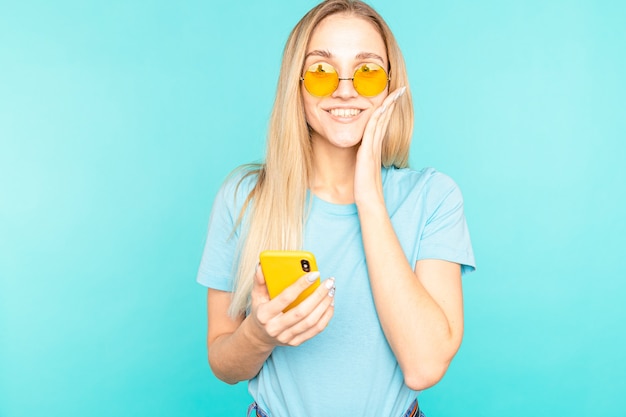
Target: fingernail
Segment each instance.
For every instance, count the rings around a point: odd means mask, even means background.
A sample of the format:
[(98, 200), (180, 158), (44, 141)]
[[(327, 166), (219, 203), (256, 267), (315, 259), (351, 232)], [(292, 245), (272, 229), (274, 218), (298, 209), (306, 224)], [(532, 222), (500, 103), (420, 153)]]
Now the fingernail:
[(386, 109), (386, 105), (383, 105), (380, 109), (380, 114), (384, 113)]
[(396, 95), (393, 100), (394, 102), (398, 100), (406, 91), (406, 86), (405, 86), (401, 88)]
[(335, 292), (335, 287), (334, 287), (332, 288), (331, 288), (328, 294), (328, 296), (332, 298), (333, 296), (334, 298)]
[(312, 282), (316, 280), (320, 277), (320, 273), (318, 271), (314, 271), (307, 274), (307, 278), (306, 276), (307, 281)]
[(330, 290), (334, 287), (334, 278), (330, 278), (326, 280), (325, 283), (326, 288)]

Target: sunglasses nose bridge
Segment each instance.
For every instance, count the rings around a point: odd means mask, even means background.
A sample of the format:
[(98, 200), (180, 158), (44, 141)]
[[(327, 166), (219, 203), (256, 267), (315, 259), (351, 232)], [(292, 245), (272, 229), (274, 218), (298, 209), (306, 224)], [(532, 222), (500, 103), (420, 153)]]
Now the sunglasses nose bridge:
[[(335, 90), (332, 94), (336, 94), (345, 95), (345, 94), (354, 95), (354, 94), (358, 95), (358, 93), (355, 88), (354, 81), (354, 77), (338, 77), (337, 79), (338, 81), (337, 86)], [(341, 82), (342, 81), (350, 81), (350, 83), (349, 87), (347, 86), (342, 87)], [(350, 92), (349, 93), (344, 90), (348, 88)]]

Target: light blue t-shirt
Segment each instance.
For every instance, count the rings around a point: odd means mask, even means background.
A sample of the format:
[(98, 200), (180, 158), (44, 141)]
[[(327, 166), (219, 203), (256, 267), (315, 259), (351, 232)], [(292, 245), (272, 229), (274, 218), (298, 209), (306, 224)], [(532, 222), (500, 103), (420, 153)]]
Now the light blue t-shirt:
[[(314, 253), (322, 278), (335, 277), (336, 287), (334, 316), (323, 332), (297, 347), (276, 347), (257, 376), (249, 382), (249, 391), (259, 406), (271, 416), (310, 417), (346, 416), (350, 415), (401, 416), (418, 394), (404, 384), (402, 372), (380, 326), (371, 291), (356, 204), (340, 205), (330, 203), (313, 196), (311, 211), (306, 223), (303, 249)], [(474, 269), (474, 258), (463, 209), (463, 200), (459, 188), (450, 178), (430, 168), (419, 171), (409, 169), (383, 168), (382, 174), (385, 201), (395, 231), (410, 265), (421, 259), (441, 259), (461, 264), (463, 274)], [(216, 197), (209, 224), (208, 236), (197, 279), (203, 286), (231, 292), (234, 273), (233, 265), (239, 232), (231, 233), (242, 204), (255, 179), (246, 179), (236, 190), (237, 178), (226, 182)], [(411, 332), (411, 323), (407, 322), (406, 331)]]

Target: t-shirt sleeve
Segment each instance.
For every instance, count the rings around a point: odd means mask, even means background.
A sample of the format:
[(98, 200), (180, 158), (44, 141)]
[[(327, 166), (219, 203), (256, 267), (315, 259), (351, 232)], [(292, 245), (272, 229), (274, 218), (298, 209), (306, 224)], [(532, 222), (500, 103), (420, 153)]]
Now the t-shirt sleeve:
[(429, 215), (422, 233), (417, 259), (440, 259), (461, 264), (463, 275), (475, 269), (475, 261), (468, 228), (465, 217), (463, 199), (460, 189), (452, 179), (438, 172), (434, 177), (429, 192)]
[(237, 254), (239, 235), (239, 228), (234, 229), (244, 200), (246, 196), (242, 192), (245, 180), (238, 186), (239, 180), (231, 178), (227, 180), (218, 192), (215, 198), (210, 216), (206, 240), (197, 276), (197, 282), (207, 287), (218, 290), (232, 292), (235, 273), (234, 265)]

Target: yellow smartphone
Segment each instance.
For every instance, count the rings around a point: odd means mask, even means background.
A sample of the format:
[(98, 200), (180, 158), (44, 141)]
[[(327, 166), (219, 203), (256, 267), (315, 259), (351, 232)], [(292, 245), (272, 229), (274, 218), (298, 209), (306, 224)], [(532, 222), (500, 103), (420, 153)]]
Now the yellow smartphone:
[[(260, 262), (262, 271), (264, 275), (270, 298), (273, 298), (279, 294), (287, 287), (291, 285), (306, 273), (318, 270), (315, 258), (311, 252), (303, 251), (280, 251), (271, 250), (260, 253)], [(282, 311), (286, 312), (296, 306), (313, 292), (320, 284), (319, 277), (313, 284), (306, 289), (288, 306)]]

